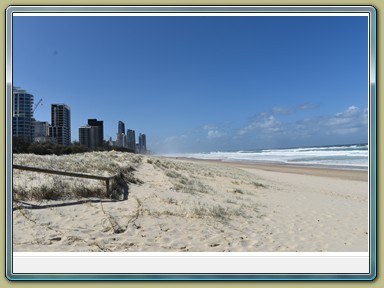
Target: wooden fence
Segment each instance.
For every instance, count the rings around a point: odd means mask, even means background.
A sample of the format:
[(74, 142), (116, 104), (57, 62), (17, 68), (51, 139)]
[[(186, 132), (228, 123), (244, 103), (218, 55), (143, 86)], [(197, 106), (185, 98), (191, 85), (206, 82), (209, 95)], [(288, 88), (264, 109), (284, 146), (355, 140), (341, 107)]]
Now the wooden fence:
[(70, 172), (62, 171), (32, 167), (25, 166), (19, 165), (13, 165), (13, 168), (16, 169), (28, 171), (38, 172), (43, 173), (60, 175), (74, 177), (84, 178), (98, 180), (102, 180), (106, 182), (106, 186), (108, 195), (109, 195), (110, 189), (109, 185), (111, 180), (118, 176), (99, 176), (86, 174)]

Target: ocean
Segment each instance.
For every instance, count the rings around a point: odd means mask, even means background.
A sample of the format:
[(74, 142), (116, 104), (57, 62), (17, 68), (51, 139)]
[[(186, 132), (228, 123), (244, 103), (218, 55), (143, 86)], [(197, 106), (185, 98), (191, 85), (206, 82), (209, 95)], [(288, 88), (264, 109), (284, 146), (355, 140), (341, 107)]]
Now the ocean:
[(303, 147), (279, 149), (264, 149), (245, 151), (235, 151), (227, 152), (223, 151), (204, 153), (189, 153), (166, 155), (173, 157), (180, 157), (200, 159), (220, 160), (227, 162), (241, 162), (265, 164), (273, 164), (294, 165), (314, 167), (322, 167), (338, 169), (359, 170), (368, 170), (369, 157), (368, 150), (368, 144), (353, 144), (351, 145), (337, 145), (329, 146), (307, 147)]

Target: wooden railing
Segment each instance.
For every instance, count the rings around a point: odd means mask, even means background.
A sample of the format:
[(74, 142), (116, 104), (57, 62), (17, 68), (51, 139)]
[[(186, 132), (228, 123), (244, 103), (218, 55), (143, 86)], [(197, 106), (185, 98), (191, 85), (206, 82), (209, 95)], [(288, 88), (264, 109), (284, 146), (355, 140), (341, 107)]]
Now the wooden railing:
[(84, 178), (98, 180), (102, 180), (106, 182), (107, 193), (109, 194), (110, 190), (109, 183), (110, 185), (110, 180), (114, 179), (117, 176), (99, 176), (86, 174), (78, 173), (63, 171), (54, 170), (41, 168), (33, 167), (18, 165), (13, 165), (13, 168), (16, 169), (28, 171), (38, 172), (43, 173), (60, 175), (74, 177)]

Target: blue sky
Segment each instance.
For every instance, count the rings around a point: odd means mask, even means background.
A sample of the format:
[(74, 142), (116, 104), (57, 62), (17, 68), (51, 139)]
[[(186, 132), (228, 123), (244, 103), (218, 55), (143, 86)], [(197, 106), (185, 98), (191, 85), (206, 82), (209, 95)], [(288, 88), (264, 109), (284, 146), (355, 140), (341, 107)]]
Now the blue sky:
[(35, 96), (35, 103), (43, 97), (43, 106), (36, 109), (35, 118), (41, 121), (50, 121), (50, 104), (65, 103), (71, 107), (72, 140), (78, 139), (78, 128), (87, 123), (88, 117), (104, 121), (104, 139), (116, 138), (118, 120), (124, 121), (126, 127), (146, 134), (148, 148), (158, 153), (222, 151), (358, 143), (368, 143), (368, 17), (323, 16), (319, 17), (212, 17), (44, 17), (13, 17), (13, 85), (21, 87)]

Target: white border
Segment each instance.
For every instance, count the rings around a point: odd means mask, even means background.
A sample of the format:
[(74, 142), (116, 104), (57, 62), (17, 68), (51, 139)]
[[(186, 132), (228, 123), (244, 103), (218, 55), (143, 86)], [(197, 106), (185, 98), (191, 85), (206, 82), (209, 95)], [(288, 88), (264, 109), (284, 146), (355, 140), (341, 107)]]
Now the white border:
[(14, 273), (36, 273), (40, 274), (57, 273), (108, 273), (112, 274), (121, 273), (154, 273), (182, 273), (186, 274), (201, 273), (223, 274), (228, 273), (244, 274), (249, 273), (255, 274), (272, 273), (278, 274), (285, 273), (301, 274), (305, 273), (312, 274), (324, 273), (329, 274), (344, 274), (348, 273), (369, 274), (369, 252), (341, 253), (299, 253), (293, 252), (279, 253), (275, 252), (267, 253), (242, 253), (231, 252), (227, 253), (179, 252), (158, 252), (154, 253), (146, 252), (119, 253), (111, 252), (76, 253), (72, 252), (62, 253), (53, 253), (13, 252)]

